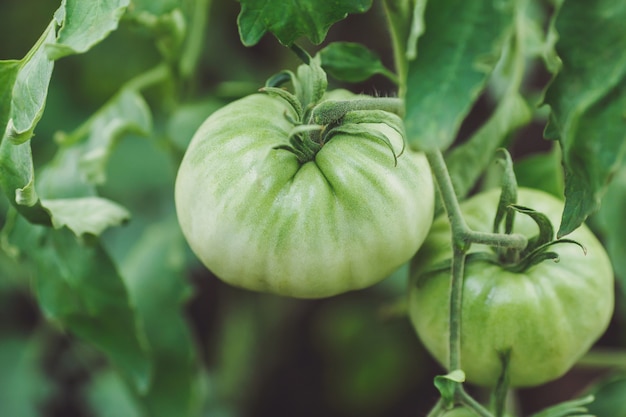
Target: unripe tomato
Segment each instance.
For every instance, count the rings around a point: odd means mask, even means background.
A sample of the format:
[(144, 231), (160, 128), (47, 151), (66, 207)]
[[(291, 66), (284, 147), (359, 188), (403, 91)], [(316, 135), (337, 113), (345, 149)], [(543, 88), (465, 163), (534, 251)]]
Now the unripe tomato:
[[(293, 107), (283, 99), (265, 94), (255, 94), (234, 102), (212, 114), (196, 132), (180, 166), (175, 187), (176, 210), (182, 230), (191, 248), (202, 262), (217, 276), (230, 284), (248, 289), (297, 297), (312, 298), (329, 296), (369, 286), (383, 279), (413, 256), (423, 241), (432, 222), (434, 202), (434, 190), (430, 170), (424, 155), (407, 150), (394, 161), (394, 154), (386, 144), (357, 134), (338, 133), (322, 146), (313, 160), (303, 163), (291, 152), (275, 147), (287, 145), (297, 117)], [(374, 134), (386, 136), (398, 155), (403, 147), (403, 136), (382, 121), (370, 120), (359, 126)]]
[[(486, 386), (494, 386), (502, 370), (500, 354), (510, 350), (510, 382), (512, 386), (535, 386), (560, 377), (580, 358), (605, 331), (612, 315), (614, 302), (614, 288), (612, 267), (604, 248), (587, 227), (583, 225), (567, 237), (581, 243), (586, 249), (586, 256), (581, 247), (571, 243), (560, 243), (549, 248), (559, 256), (559, 261), (546, 260), (522, 272), (511, 272), (500, 265), (478, 260), (466, 264), (463, 288), (461, 334), (461, 366), (469, 382)], [(410, 318), (419, 336), (426, 347), (441, 364), (447, 365), (449, 348), (449, 297), (450, 269), (432, 273), (425, 272), (452, 256), (450, 241), (450, 226), (445, 216), (435, 219), (429, 235), (413, 262), (410, 292)], [(492, 190), (473, 197), (462, 204), (462, 211), (469, 227), (476, 231), (491, 232), (500, 190)], [(536, 190), (519, 189), (518, 203), (544, 213), (554, 225), (559, 223), (564, 204), (550, 195)], [(514, 232), (533, 237), (539, 230), (533, 220), (519, 212), (515, 218)], [(484, 245), (473, 244), (469, 253), (492, 250)]]

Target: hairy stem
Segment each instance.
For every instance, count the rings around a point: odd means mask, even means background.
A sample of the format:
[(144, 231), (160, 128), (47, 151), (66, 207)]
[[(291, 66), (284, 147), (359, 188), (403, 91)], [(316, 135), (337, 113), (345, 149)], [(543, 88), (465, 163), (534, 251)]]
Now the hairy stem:
[(448, 360), (449, 366), (449, 370), (454, 370), (461, 369), (461, 316), (464, 269), (465, 265), (466, 251), (460, 248), (454, 248), (451, 268), (452, 272), (451, 275), (449, 309), (450, 307), (449, 328), (449, 356)]
[(330, 100), (322, 102), (314, 108), (312, 113), (310, 123), (315, 124), (326, 125), (340, 120), (344, 115), (350, 111), (361, 110), (381, 110), (403, 116), (404, 112), (404, 104), (403, 99), (387, 97), (378, 97), (374, 98), (368, 98), (349, 100)]
[(508, 235), (496, 233), (480, 232), (472, 231), (467, 225), (464, 219), (441, 151), (437, 150), (425, 153), (429, 162), (439, 189), (442, 200), (448, 217), (450, 222), (453, 236), (453, 243), (455, 247), (460, 247), (464, 249), (472, 243), (479, 243), (497, 247), (510, 248), (522, 250), (526, 247), (528, 242), (525, 236), (518, 234), (512, 234)]
[(408, 60), (406, 55), (407, 45), (407, 41), (410, 31), (410, 19), (412, 2), (409, 0), (385, 0), (383, 3), (391, 36), (395, 66), (398, 79), (398, 96), (405, 97), (406, 89), (408, 66)]
[[(449, 325), (449, 348), (448, 367), (449, 371), (461, 369), (461, 338), (463, 281), (466, 255), (472, 243), (481, 243), (499, 247), (526, 248), (527, 240), (525, 236), (513, 234), (509, 235), (494, 233), (476, 232), (471, 230), (465, 221), (441, 151), (436, 150), (426, 153), (432, 171), (451, 226), (453, 255), (451, 267), (451, 276), (449, 306), (450, 310)], [(484, 417), (492, 417), (491, 413), (465, 392), (462, 385), (458, 384), (456, 393), (458, 401), (471, 409), (478, 415)]]

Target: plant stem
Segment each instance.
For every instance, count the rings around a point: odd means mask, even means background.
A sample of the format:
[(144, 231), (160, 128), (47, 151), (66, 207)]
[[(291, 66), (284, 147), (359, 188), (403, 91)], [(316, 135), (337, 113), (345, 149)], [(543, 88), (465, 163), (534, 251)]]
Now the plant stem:
[[(463, 290), (463, 281), (466, 255), (472, 243), (481, 243), (499, 247), (510, 247), (523, 249), (528, 244), (525, 236), (512, 234), (508, 235), (495, 233), (477, 232), (471, 230), (466, 223), (441, 151), (435, 150), (426, 153), (432, 171), (451, 226), (453, 256), (451, 266), (451, 274), (449, 308), (449, 346), (448, 369), (450, 371), (461, 369), (462, 298)], [(464, 391), (462, 384), (458, 384), (456, 391), (458, 401), (470, 408), (478, 415), (484, 417), (492, 417), (491, 413), (482, 406)]]
[(205, 42), (207, 22), (209, 17), (212, 0), (196, 0), (191, 3), (193, 10), (189, 25), (187, 38), (182, 49), (181, 54), (179, 67), (180, 73), (183, 78), (189, 78), (195, 73), (197, 65), (201, 56)]
[(383, 3), (386, 14), (392, 42), (395, 67), (397, 73), (398, 83), (398, 93), (399, 97), (403, 98), (406, 92), (406, 87), (408, 67), (408, 60), (406, 55), (407, 47), (407, 41), (409, 36), (411, 23), (410, 18), (412, 15), (411, 9), (412, 3), (410, 0), (385, 0)]
[(349, 111), (362, 110), (382, 110), (402, 116), (404, 113), (404, 103), (402, 99), (389, 97), (377, 97), (375, 98), (368, 98), (349, 100), (327, 100), (317, 105), (314, 109), (311, 116), (310, 124), (315, 124), (326, 125), (339, 120)]
[(467, 225), (463, 217), (442, 153), (438, 150), (434, 150), (426, 153), (430, 165), (437, 183), (444, 206), (451, 225), (453, 236), (453, 244), (455, 248), (459, 247), (466, 251), (470, 243), (478, 243), (493, 246), (523, 250), (527, 245), (527, 238), (519, 234), (512, 234), (508, 235), (496, 233), (480, 232), (472, 231)]
[(449, 305), (450, 312), (449, 323), (449, 355), (448, 359), (449, 367), (449, 371), (454, 370), (461, 369), (461, 336), (462, 298), (464, 270), (465, 265), (466, 251), (461, 248), (455, 247), (453, 251), (453, 256), (451, 268), (452, 271), (451, 276)]
[(171, 70), (165, 63), (161, 63), (146, 72), (142, 73), (126, 82), (120, 90), (128, 89), (133, 90), (138, 92), (154, 86), (164, 82), (171, 77)]

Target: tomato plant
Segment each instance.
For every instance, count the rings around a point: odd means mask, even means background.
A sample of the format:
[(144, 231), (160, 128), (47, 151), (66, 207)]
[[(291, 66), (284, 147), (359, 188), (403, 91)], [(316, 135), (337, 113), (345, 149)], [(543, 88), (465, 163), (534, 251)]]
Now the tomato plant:
[(617, 417), (624, 394), (625, 301), (626, 109), (626, 6), (611, 0), (590, 2), (530, 0), (388, 0), (284, 1), (138, 0), (76, 1), (0, 1), (0, 338), (0, 416), (93, 416), (166, 417), (323, 415), (327, 417), (445, 415), (564, 417), (590, 414)]

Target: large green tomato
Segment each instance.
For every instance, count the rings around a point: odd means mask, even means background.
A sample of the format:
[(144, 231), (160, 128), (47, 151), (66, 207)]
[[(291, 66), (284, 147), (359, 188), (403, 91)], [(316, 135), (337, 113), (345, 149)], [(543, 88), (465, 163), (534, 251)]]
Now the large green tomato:
[[(500, 354), (510, 350), (510, 382), (512, 386), (534, 386), (557, 378), (565, 373), (592, 345), (607, 327), (612, 314), (614, 302), (614, 288), (612, 268), (604, 248), (584, 224), (568, 237), (582, 244), (586, 249), (586, 256), (580, 246), (570, 243), (563, 243), (552, 246), (549, 250), (559, 254), (559, 261), (546, 260), (531, 267), (524, 272), (511, 272), (498, 265), (482, 261), (467, 262), (465, 271), (462, 300), (461, 345), (461, 365), (469, 382), (486, 386), (494, 386), (501, 372)], [(419, 336), (426, 347), (440, 363), (446, 366), (448, 361), (449, 309), (450, 270), (426, 273), (428, 269), (451, 257), (450, 228), (446, 217), (435, 219), (430, 233), (414, 260), (410, 290), (410, 318)], [(476, 196), (464, 202), (461, 207), (468, 225), (473, 230), (487, 232), (491, 231), (500, 190), (493, 190)], [(536, 190), (519, 189), (518, 203), (546, 214), (553, 224), (559, 224), (563, 203), (550, 195)], [(514, 232), (531, 237), (537, 234), (538, 228), (529, 217), (518, 213), (515, 218)], [(471, 246), (470, 252), (491, 251), (489, 247), (476, 244)]]
[[(434, 200), (432, 177), (424, 155), (407, 150), (394, 161), (394, 154), (385, 143), (358, 134), (338, 133), (323, 145), (312, 161), (301, 164), (294, 153), (275, 147), (287, 145), (297, 117), (292, 106), (280, 98), (265, 94), (255, 94), (229, 104), (210, 116), (195, 134), (180, 166), (175, 186), (175, 201), (180, 225), (192, 250), (213, 273), (230, 284), (249, 289), (303, 298), (325, 297), (369, 286), (383, 279), (413, 256), (423, 241), (432, 223)], [(403, 146), (403, 136), (388, 125), (370, 118), (377, 113), (369, 113), (368, 123), (358, 124), (369, 132), (385, 136), (398, 155)]]

